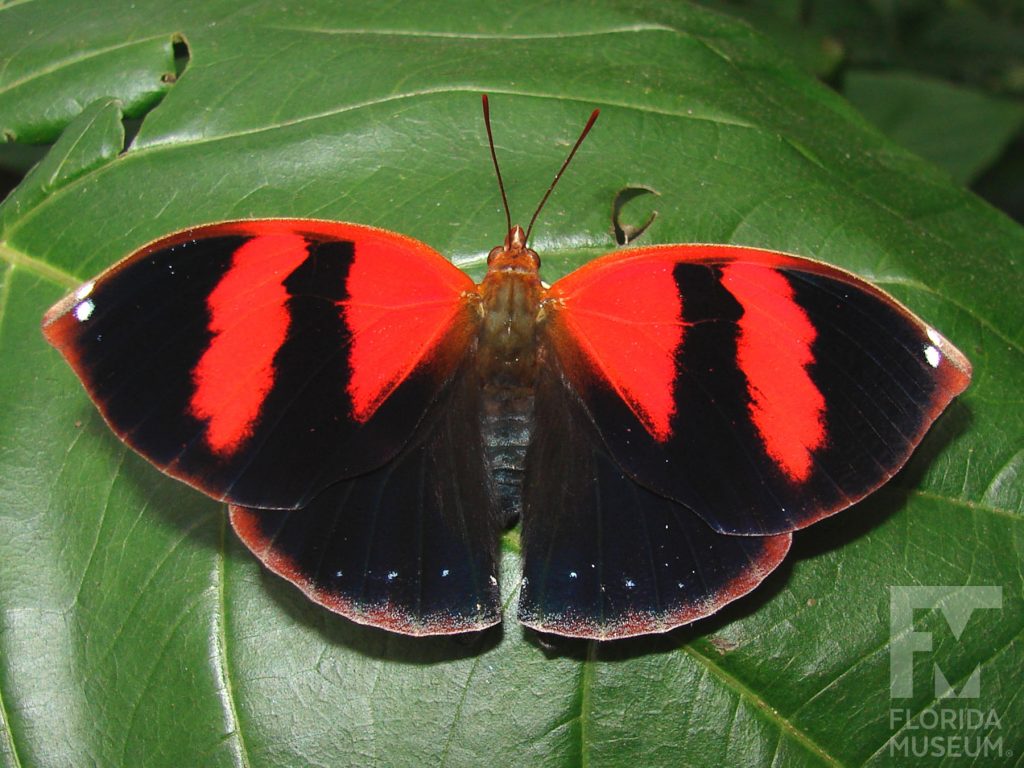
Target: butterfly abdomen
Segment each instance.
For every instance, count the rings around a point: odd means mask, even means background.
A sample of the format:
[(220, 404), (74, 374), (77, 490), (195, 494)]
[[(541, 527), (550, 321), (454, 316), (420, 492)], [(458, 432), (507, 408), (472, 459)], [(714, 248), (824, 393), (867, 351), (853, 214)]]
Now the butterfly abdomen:
[(485, 386), (482, 401), (481, 425), (486, 463), (492, 481), (499, 518), (506, 527), (517, 519), (522, 509), (523, 480), (527, 447), (532, 438), (534, 427), (534, 387)]

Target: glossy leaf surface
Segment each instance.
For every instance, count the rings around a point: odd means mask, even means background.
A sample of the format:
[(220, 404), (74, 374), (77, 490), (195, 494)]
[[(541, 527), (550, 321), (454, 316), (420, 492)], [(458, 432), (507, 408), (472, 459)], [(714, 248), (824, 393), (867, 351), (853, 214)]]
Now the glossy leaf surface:
[[(298, 4), (180, 3), (91, 4), (71, 15), (65, 3), (41, 0), (0, 8), (0, 114), (9, 135), (61, 139), (0, 210), (0, 761), (7, 765), (273, 765), (365, 763), (475, 765), (499, 755), (518, 765), (895, 764), (889, 741), (912, 732), (891, 723), (891, 709), (908, 709), (913, 723), (933, 706), (932, 661), (957, 688), (982, 664), (980, 708), (998, 713), (1004, 749), (1022, 754), (1022, 592), (1024, 431), (1019, 276), (1024, 230), (892, 143), (747, 26), (707, 11), (658, 3), (468, 4), (439, 15), (434, 4)], [(496, 137), (515, 217), (527, 216), (592, 107), (603, 115), (545, 212), (534, 239), (549, 281), (613, 247), (611, 212), (617, 193), (636, 186), (655, 190), (657, 218), (636, 243), (727, 242), (795, 252), (848, 268), (894, 294), (958, 345), (974, 363), (974, 384), (934, 427), (904, 473), (859, 507), (796, 536), (791, 557), (754, 595), (688, 630), (612, 645), (569, 643), (548, 651), (512, 622), (474, 642), (390, 637), (330, 615), (260, 568), (228, 530), (225, 509), (157, 473), (112, 437), (69, 370), (38, 332), (43, 311), (77, 284), (155, 237), (192, 225), (249, 216), (299, 216), (337, 219), (384, 227), (425, 241), (479, 278), (484, 257), (504, 231), (479, 112), (479, 92), (491, 92)], [(895, 702), (888, 695), (891, 585), (1002, 586), (1002, 609), (976, 612), (957, 641), (938, 602), (915, 613), (916, 629), (933, 633), (935, 653), (915, 655), (915, 695)], [(160, 83), (174, 39), (186, 39), (191, 60), (176, 84)], [(505, 536), (502, 580), (506, 604), (519, 566), (515, 533)], [(120, 111), (142, 112), (163, 94), (123, 154)], [(103, 53), (118, 48), (142, 52), (142, 66)], [(48, 117), (56, 94), (75, 94), (74, 105)]]

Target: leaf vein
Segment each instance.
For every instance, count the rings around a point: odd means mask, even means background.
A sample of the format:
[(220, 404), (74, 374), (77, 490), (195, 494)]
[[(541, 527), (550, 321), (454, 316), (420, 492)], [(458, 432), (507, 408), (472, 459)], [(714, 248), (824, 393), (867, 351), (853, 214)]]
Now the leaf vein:
[(216, 625), (212, 638), (214, 646), (212, 657), (214, 674), (220, 684), (222, 707), (228, 736), (234, 735), (236, 764), (242, 768), (249, 768), (250, 764), (248, 753), (237, 710), (228, 660), (226, 627), (225, 570), (228, 520), (225, 514), (221, 520), (219, 544), (216, 558), (217, 608), (215, 615)]
[(832, 766), (842, 766), (841, 762), (816, 742), (806, 733), (795, 726), (745, 684), (718, 665), (715, 661), (698, 650), (692, 645), (687, 645), (680, 648), (703, 666), (708, 673), (715, 676), (739, 697), (746, 699), (752, 705), (768, 720), (775, 724), (780, 731), (785, 733), (810, 752)]
[(74, 66), (98, 57), (124, 49), (154, 41), (174, 37), (168, 33), (160, 34), (128, 41), (90, 51), (82, 56), (82, 54), (62, 59), (47, 67), (43, 67), (20, 79), (11, 81), (0, 88), (0, 97), (26, 84), (72, 66)]
[[(13, 764), (14, 768), (21, 768), (22, 762), (18, 754), (14, 739), (9, 713), (4, 700), (2, 687), (0, 687), (0, 726), (2, 726), (3, 735), (3, 741), (7, 744), (6, 754), (13, 758)], [(0, 751), (0, 754), (4, 754), (4, 751)]]

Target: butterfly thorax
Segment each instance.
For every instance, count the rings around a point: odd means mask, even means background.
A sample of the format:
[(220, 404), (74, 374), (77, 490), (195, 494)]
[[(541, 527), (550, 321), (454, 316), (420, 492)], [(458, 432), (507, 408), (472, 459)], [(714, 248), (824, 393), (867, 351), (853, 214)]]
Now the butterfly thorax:
[(479, 341), (478, 366), (484, 382), (505, 386), (532, 386), (536, 367), (536, 323), (543, 289), (538, 275), (539, 259), (535, 252), (525, 247), (522, 229), (517, 226), (510, 231), (503, 246), (493, 249), (488, 258), (488, 272), (480, 286), (482, 316)]
[(526, 449), (533, 431), (534, 392), (537, 372), (537, 321), (543, 290), (538, 274), (539, 260), (535, 252), (525, 247), (525, 236), (520, 226), (511, 229), (503, 245), (492, 250), (488, 258), (488, 272), (479, 287), (481, 320), (477, 351), (477, 368), (482, 384), (482, 423), (486, 457), (503, 517), (509, 521), (519, 514), (521, 504), (523, 471)]

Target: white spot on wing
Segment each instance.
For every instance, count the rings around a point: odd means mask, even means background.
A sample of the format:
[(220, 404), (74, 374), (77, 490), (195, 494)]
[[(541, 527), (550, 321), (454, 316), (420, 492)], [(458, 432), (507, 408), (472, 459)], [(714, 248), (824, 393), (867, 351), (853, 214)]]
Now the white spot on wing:
[(926, 346), (924, 351), (927, 362), (934, 368), (938, 368), (942, 358), (941, 352), (935, 346), (930, 345)]
[(95, 285), (95, 281), (90, 281), (81, 285), (76, 292), (76, 298), (80, 300), (87, 298), (91, 293)]
[(81, 322), (84, 322), (89, 319), (95, 308), (94, 302), (90, 299), (86, 299), (75, 306), (74, 310), (74, 314), (77, 320)]

